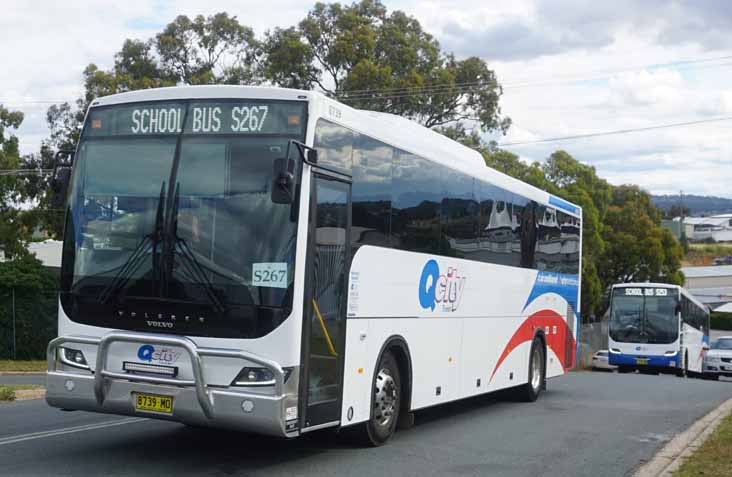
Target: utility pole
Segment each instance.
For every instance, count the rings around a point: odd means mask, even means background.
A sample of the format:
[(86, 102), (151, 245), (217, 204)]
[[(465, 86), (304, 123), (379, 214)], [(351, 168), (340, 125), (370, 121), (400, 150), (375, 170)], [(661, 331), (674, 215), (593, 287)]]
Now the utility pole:
[(17, 357), (16, 348), (16, 318), (15, 295), (15, 289), (16, 288), (12, 287), (12, 344), (12, 354), (14, 361)]

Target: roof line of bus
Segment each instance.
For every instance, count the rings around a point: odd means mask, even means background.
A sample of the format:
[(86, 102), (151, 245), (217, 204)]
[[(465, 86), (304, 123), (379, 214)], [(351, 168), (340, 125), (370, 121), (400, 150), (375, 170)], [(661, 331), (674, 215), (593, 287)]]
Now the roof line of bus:
[[(543, 204), (552, 206), (571, 215), (582, 218), (582, 210), (579, 206), (501, 172), (486, 166), (483, 157), (479, 152), (467, 147), (413, 121), (393, 114), (355, 109), (326, 96), (319, 92), (274, 87), (225, 85), (201, 85), (197, 86), (179, 86), (132, 91), (98, 98), (91, 103), (91, 107), (106, 106), (134, 102), (174, 100), (237, 99), (259, 99), (308, 101), (318, 117), (331, 121), (410, 153), (474, 176), (481, 177), (493, 184)], [(328, 117), (328, 106), (334, 106), (344, 113), (341, 118)]]

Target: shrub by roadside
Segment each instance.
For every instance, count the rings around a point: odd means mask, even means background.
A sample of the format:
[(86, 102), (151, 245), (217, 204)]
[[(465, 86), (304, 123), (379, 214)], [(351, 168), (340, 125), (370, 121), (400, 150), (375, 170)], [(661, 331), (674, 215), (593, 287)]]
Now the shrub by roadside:
[(15, 400), (15, 393), (13, 388), (9, 386), (1, 385), (0, 386), (0, 401), (11, 401)]
[(728, 330), (732, 331), (732, 313), (723, 313), (711, 312), (710, 323), (712, 329), (721, 330)]

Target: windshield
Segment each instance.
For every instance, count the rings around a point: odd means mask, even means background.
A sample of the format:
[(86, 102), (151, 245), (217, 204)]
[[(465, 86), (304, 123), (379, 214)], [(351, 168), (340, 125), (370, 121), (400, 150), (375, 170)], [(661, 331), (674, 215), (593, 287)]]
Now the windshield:
[(678, 293), (675, 289), (643, 287), (645, 288), (616, 288), (613, 292), (613, 296), (611, 304), (611, 315), (609, 327), (610, 337), (614, 340), (620, 342), (666, 344), (672, 343), (678, 339), (678, 316), (677, 311)]
[(714, 342), (711, 347), (711, 349), (728, 350), (732, 350), (732, 338), (726, 338), (722, 339), (719, 339)]
[(231, 102), (205, 103), (155, 103), (127, 105), (90, 112), (76, 157), (66, 225), (62, 274), (62, 301), (66, 314), (77, 322), (120, 329), (143, 329), (160, 328), (200, 336), (257, 337), (269, 332), (285, 319), (292, 306), (296, 233), (296, 205), (274, 203), (271, 198), (275, 160), (284, 156), (289, 139), (304, 139), (304, 103), (248, 103)]

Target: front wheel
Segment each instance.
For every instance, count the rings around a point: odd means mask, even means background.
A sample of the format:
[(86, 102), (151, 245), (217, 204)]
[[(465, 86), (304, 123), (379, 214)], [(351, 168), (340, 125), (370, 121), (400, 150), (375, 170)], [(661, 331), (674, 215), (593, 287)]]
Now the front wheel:
[(371, 418), (358, 429), (356, 437), (359, 442), (367, 445), (378, 446), (382, 445), (393, 435), (398, 421), (401, 402), (401, 378), (395, 357), (387, 350), (382, 356), (379, 362), (372, 387), (371, 408)]
[(546, 375), (545, 356), (543, 342), (536, 336), (531, 344), (528, 374), (528, 382), (517, 389), (517, 396), (521, 401), (530, 402), (536, 401), (543, 388)]

